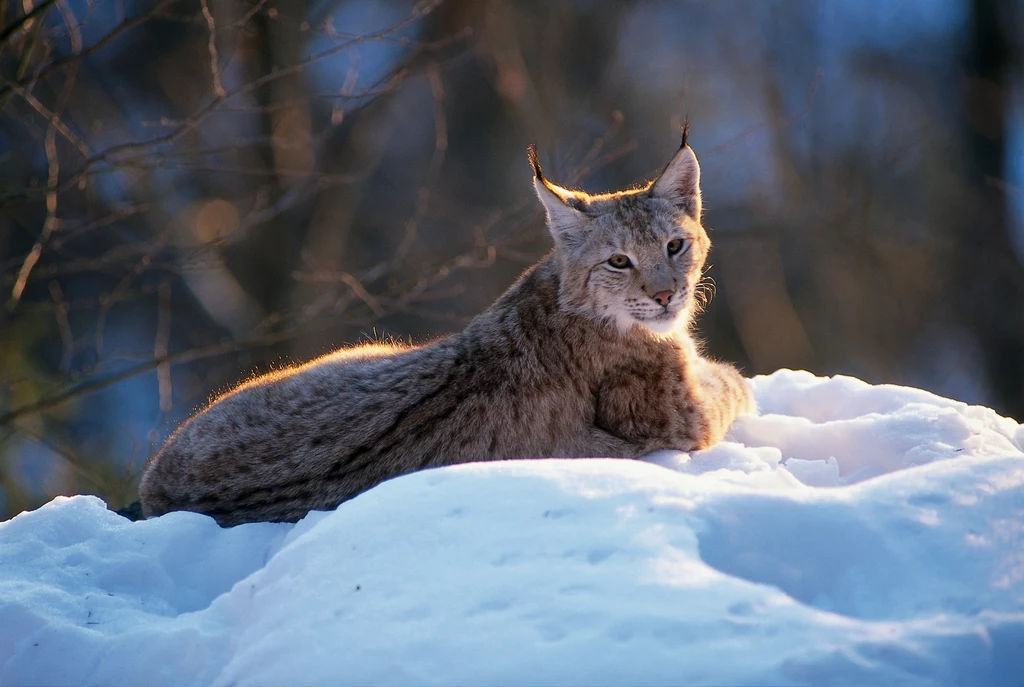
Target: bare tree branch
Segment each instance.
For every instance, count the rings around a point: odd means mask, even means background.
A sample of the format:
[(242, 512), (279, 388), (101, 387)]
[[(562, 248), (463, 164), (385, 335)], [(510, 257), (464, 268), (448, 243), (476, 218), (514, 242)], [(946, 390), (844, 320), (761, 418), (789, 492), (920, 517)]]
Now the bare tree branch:
[(218, 55), (216, 43), (216, 36), (217, 32), (214, 18), (209, 8), (208, 0), (201, 0), (202, 13), (207, 23), (209, 32), (208, 47), (210, 66), (214, 91), (219, 99), (224, 100), (227, 96), (221, 80), (221, 75), (218, 60)]
[(35, 20), (39, 18), (55, 4), (57, 0), (45, 0), (30, 11), (20, 17), (9, 26), (0, 31), (0, 51), (4, 48), (9, 40), (16, 34), (24, 28), (30, 28)]

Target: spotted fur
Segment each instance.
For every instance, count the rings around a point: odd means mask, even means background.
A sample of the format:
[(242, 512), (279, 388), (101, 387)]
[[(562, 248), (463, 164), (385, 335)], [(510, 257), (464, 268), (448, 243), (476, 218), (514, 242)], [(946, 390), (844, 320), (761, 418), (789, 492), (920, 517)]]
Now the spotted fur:
[[(340, 350), (306, 364), (254, 379), (223, 396), (183, 425), (147, 467), (140, 490), (146, 516), (186, 509), (209, 514), (224, 526), (253, 521), (295, 521), (311, 510), (330, 509), (389, 478), (422, 469), (478, 460), (591, 456), (636, 457), (658, 449), (701, 450), (720, 440), (736, 415), (754, 409), (748, 386), (733, 366), (699, 357), (689, 332), (696, 289), (710, 244), (700, 221), (699, 166), (684, 137), (684, 144), (658, 180), (643, 188), (595, 196), (557, 186), (546, 179), (531, 148), (536, 190), (545, 208), (556, 248), (461, 332), (424, 346), (370, 345)], [(631, 266), (622, 270), (608, 263), (613, 255), (627, 256)], [(669, 241), (680, 241), (678, 253), (668, 254)]]

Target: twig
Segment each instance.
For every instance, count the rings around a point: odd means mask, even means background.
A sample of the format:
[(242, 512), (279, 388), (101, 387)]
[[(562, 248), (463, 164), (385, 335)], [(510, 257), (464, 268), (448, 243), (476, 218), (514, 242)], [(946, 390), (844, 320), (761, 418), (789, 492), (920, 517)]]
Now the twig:
[(4, 77), (0, 76), (12, 90), (24, 99), (41, 115), (60, 132), (63, 137), (81, 153), (86, 160), (90, 159), (90, 153), (86, 144), (60, 120), (59, 116), (44, 105), (31, 93), (19, 84), (9, 81)]
[(384, 316), (384, 311), (376, 297), (371, 294), (355, 276), (346, 272), (315, 271), (311, 273), (305, 272), (293, 272), (293, 277), (297, 282), (312, 283), (343, 283), (351, 289), (352, 293), (367, 305), (376, 317)]
[(235, 28), (243, 28), (263, 7), (266, 4), (267, 0), (259, 0), (241, 19), (234, 24)]
[(2, 50), (11, 37), (24, 27), (31, 27), (35, 19), (39, 17), (55, 4), (57, 0), (44, 0), (44, 1), (0, 32), (0, 48)]
[(59, 160), (56, 149), (56, 125), (57, 119), (55, 115), (47, 131), (44, 146), (49, 168), (46, 201), (46, 215), (40, 235), (22, 264), (10, 296), (6, 304), (7, 310), (12, 313), (16, 308), (21, 298), (30, 275), (41, 255), (43, 248), (59, 224), (56, 216), (57, 206), (57, 193), (56, 189), (59, 179)]
[(222, 84), (220, 70), (218, 64), (219, 61), (216, 43), (216, 27), (214, 18), (209, 8), (208, 0), (201, 0), (201, 9), (209, 29), (208, 47), (210, 66), (213, 82), (213, 88), (219, 99), (224, 100), (228, 96)]

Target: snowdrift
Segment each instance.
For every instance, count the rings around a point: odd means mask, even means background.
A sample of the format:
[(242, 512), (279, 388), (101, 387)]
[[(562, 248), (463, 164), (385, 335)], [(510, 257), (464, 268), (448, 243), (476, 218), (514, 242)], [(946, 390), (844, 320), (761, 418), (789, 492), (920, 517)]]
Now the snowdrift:
[(135, 524), (119, 517), (94, 497), (62, 498), (0, 524), (0, 684), (504, 684), (937, 684), (1024, 685), (1024, 428), (984, 407), (971, 407), (918, 390), (782, 371), (751, 380), (762, 414), (738, 419), (727, 442), (701, 453), (660, 452), (645, 462), (607, 459), (519, 461), (461, 466), (413, 474), (384, 484), (330, 512), (312, 514), (296, 525), (261, 524), (222, 529), (205, 516), (180, 512)]

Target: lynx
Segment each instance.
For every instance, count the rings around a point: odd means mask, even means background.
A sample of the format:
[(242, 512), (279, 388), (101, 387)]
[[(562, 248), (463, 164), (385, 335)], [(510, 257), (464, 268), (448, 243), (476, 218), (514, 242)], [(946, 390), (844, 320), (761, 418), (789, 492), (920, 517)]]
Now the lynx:
[(304, 365), (259, 377), (220, 397), (173, 434), (147, 468), (139, 490), (147, 517), (181, 509), (209, 514), (225, 527), (252, 521), (295, 521), (312, 510), (328, 510), (388, 479), (414, 471), (473, 461), (554, 457), (638, 457), (658, 449), (699, 450), (720, 441), (736, 415), (754, 410), (749, 387), (734, 366), (700, 357), (689, 331), (695, 308), (695, 293), (711, 242), (701, 224), (700, 168), (684, 131), (681, 147), (657, 180), (641, 188), (596, 195), (560, 187), (545, 178), (533, 146), (529, 150), (535, 190), (545, 210), (555, 248), (461, 332), (423, 346), (367, 345), (339, 350)]

